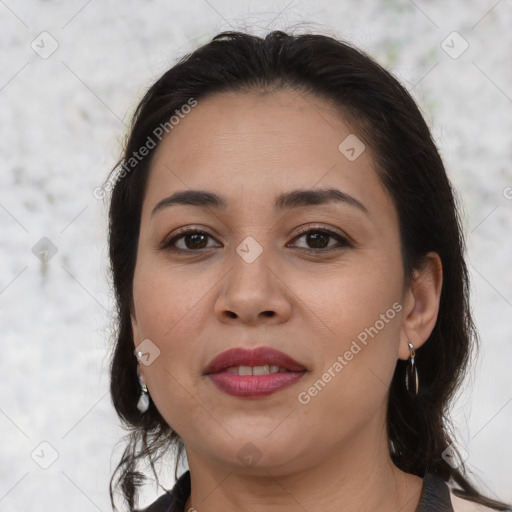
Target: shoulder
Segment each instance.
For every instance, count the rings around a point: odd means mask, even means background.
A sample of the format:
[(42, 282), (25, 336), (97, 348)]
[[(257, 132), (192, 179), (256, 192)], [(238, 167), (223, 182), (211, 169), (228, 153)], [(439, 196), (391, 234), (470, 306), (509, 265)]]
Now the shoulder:
[(138, 512), (168, 512), (172, 510), (172, 506), (173, 498), (171, 493), (167, 492), (167, 493), (161, 496), (155, 501), (147, 507)]
[(450, 494), (452, 506), (454, 512), (496, 512), (495, 510), (479, 504), (463, 499), (452, 494)]
[(186, 471), (178, 480), (170, 491), (168, 490), (149, 506), (137, 512), (182, 512), (185, 506), (187, 500), (190, 494), (191, 487), (190, 480), (190, 472)]
[(438, 512), (496, 512), (496, 509), (490, 508), (463, 498), (457, 495), (457, 487), (452, 480), (446, 481), (438, 475), (431, 473), (427, 473), (424, 478), (423, 488), (418, 507), (416, 512), (430, 512), (434, 510)]
[(462, 498), (455, 495), (453, 492), (454, 487), (448, 485), (450, 492), (450, 497), (452, 506), (454, 512), (496, 512), (496, 510), (485, 506)]

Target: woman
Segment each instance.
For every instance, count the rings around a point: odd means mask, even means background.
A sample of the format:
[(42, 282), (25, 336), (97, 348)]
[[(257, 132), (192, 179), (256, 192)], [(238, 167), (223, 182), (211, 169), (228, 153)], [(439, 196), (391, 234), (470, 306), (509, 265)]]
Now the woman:
[(464, 374), (476, 335), (469, 309), (468, 276), (463, 255), (464, 244), (452, 191), (443, 164), (423, 118), (407, 91), (372, 59), (348, 45), (325, 36), (271, 33), (264, 39), (240, 33), (223, 33), (179, 62), (152, 86), (138, 106), (118, 173), (109, 181), (113, 189), (110, 210), (110, 255), (120, 323), (111, 368), (111, 392), (117, 413), (131, 429), (128, 445), (111, 483), (111, 495), (119, 487), (130, 509), (136, 509), (141, 463), (153, 464), (174, 446), (179, 459), (185, 452), (189, 468), (172, 489), (150, 506), (147, 511), (286, 510), (356, 511), (505, 510), (508, 506), (480, 495), (464, 477), (463, 454), (448, 434), (447, 406)]

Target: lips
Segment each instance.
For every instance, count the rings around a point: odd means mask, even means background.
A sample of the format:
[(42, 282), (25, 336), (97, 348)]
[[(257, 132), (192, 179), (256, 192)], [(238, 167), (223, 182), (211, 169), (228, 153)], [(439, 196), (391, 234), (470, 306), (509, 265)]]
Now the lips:
[(307, 370), (304, 366), (283, 352), (267, 347), (261, 347), (254, 349), (235, 348), (225, 351), (214, 358), (205, 368), (204, 373), (206, 375), (223, 372), (229, 369), (240, 367), (253, 367), (269, 367), (269, 373), (276, 373), (274, 367), (279, 367), (280, 371), (301, 372)]
[(264, 397), (282, 390), (299, 381), (307, 371), (305, 367), (284, 353), (268, 347), (262, 347), (255, 349), (245, 349), (241, 348), (231, 349), (222, 353), (210, 362), (203, 372), (219, 390), (229, 395), (241, 398), (247, 398)]

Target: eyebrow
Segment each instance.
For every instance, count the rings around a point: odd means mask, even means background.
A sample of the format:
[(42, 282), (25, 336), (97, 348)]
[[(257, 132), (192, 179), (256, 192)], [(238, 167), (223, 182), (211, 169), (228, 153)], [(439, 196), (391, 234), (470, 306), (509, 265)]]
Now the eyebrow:
[[(338, 189), (330, 188), (326, 189), (302, 189), (286, 192), (278, 196), (273, 207), (276, 211), (280, 211), (315, 205), (321, 205), (335, 202), (338, 203), (344, 203), (354, 207), (369, 215), (367, 208), (357, 199), (345, 192)], [(223, 197), (215, 193), (201, 190), (187, 190), (177, 192), (159, 201), (153, 209), (151, 215), (152, 216), (159, 211), (175, 205), (186, 205), (204, 208), (223, 209), (227, 208), (227, 203)]]

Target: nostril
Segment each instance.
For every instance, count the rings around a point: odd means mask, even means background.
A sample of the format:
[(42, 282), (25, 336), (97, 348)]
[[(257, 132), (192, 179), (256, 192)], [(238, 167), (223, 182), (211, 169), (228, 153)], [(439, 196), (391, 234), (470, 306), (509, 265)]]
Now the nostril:
[[(269, 311), (264, 311), (260, 313), (262, 315), (266, 317), (273, 317), (276, 315), (275, 311), (267, 310)], [(231, 311), (225, 311), (225, 315), (230, 318), (238, 318), (238, 316), (235, 312)]]

